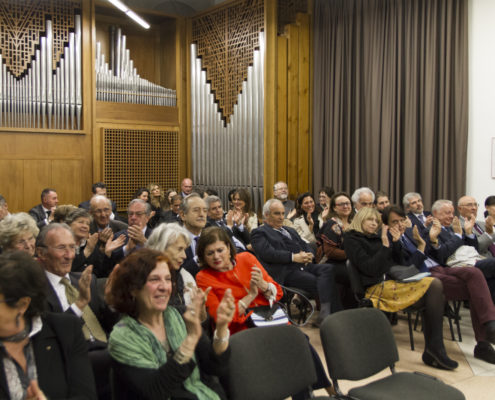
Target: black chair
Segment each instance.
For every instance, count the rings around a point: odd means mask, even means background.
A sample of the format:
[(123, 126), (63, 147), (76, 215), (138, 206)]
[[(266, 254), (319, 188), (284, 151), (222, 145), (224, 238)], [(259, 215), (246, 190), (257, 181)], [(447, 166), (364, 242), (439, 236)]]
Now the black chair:
[(338, 385), (339, 379), (352, 380), (359, 380), (367, 378), (387, 368), (391, 370), (392, 374), (384, 378), (375, 380), (368, 384), (351, 389), (347, 395), (353, 398), (363, 400), (385, 400), (390, 399), (413, 400), (461, 400), (465, 399), (464, 395), (459, 391), (433, 377), (420, 373), (402, 372), (395, 372), (395, 363), (399, 360), (397, 348), (390, 325), (383, 313), (376, 309), (370, 308), (359, 308), (335, 313), (327, 317), (321, 326), (320, 331), (321, 339), (330, 376), (339, 399), (349, 398), (342, 393)]
[[(270, 327), (254, 328), (237, 333), (230, 338), (230, 345), (231, 353), (229, 361), (229, 373), (228, 384), (231, 400), (252, 400), (256, 399), (271, 400), (281, 400), (306, 389), (310, 389), (317, 378), (307, 338), (298, 328), (288, 325)], [(321, 399), (329, 399), (329, 397), (317, 397)]]
[[(348, 259), (346, 263), (346, 267), (350, 280), (351, 288), (358, 303), (360, 307), (373, 307), (371, 300), (365, 298), (365, 289), (361, 281), (359, 273), (356, 268)], [(408, 326), (411, 350), (414, 351), (415, 347), (414, 342), (413, 330), (412, 313), (421, 313), (423, 310), (413, 307), (409, 307), (401, 311), (406, 313), (408, 321)], [(414, 325), (414, 329), (416, 328), (418, 319), (418, 315), (416, 315), (416, 321)]]

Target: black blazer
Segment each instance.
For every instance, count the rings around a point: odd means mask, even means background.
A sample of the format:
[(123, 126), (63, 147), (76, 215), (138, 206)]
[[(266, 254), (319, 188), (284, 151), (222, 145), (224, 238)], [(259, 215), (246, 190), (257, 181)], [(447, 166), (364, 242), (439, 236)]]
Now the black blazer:
[[(80, 326), (80, 322), (75, 316), (51, 313), (47, 313), (42, 317), (43, 329), (32, 338), (33, 349), (36, 363), (39, 387), (48, 399), (97, 399), (93, 374), (88, 356), (87, 347)], [(0, 399), (10, 399), (3, 364), (0, 358)]]
[[(93, 275), (90, 285), (91, 295), (91, 299), (89, 305), (103, 328), (108, 335), (119, 318), (119, 314), (113, 311), (108, 307), (98, 289), (96, 277)], [(47, 305), (46, 309), (52, 312), (61, 313), (63, 312), (62, 306), (58, 297), (50, 282), (47, 282), (48, 289), (47, 292)], [(78, 282), (82, 273), (71, 272), (69, 275), (72, 285), (78, 288)], [(67, 314), (75, 315), (70, 307), (65, 313)], [(82, 326), (82, 320), (80, 320), (80, 326)]]
[(292, 254), (302, 251), (314, 253), (314, 251), (299, 235), (293, 228), (287, 227), (283, 228), (290, 233), (291, 240), (265, 223), (251, 232), (251, 243), (256, 256), (271, 277), (278, 282), (283, 284), (287, 274), (295, 268), (300, 268), (304, 265), (292, 262)]
[(28, 211), (29, 215), (33, 217), (35, 220), (39, 229), (41, 229), (46, 225), (45, 221), (46, 217), (46, 214), (42, 206), (42, 203), (37, 205)]
[[(408, 212), (407, 216), (411, 221), (413, 226), (417, 226), (419, 232), (424, 239), (426, 233), (427, 236), (428, 230), (428, 229), (412, 212)], [(427, 211), (423, 211), (423, 214), (425, 218), (431, 215), (431, 212)]]
[(207, 222), (205, 227), (215, 226), (216, 227), (220, 227), (226, 231), (232, 239), (233, 235), (234, 236), (242, 243), (247, 246), (250, 242), (250, 234), (247, 228), (241, 231), (236, 225), (232, 229), (226, 225), (226, 222), (224, 218), (225, 225), (223, 226), (218, 225), (217, 221), (215, 221), (209, 218), (207, 218)]
[[(120, 231), (125, 230), (127, 229), (128, 225), (125, 223), (121, 221), (115, 220), (110, 220), (109, 222), (109, 226), (114, 234)], [(92, 234), (98, 232), (98, 227), (95, 222), (94, 219), (91, 223), (90, 228), (90, 233)]]
[(432, 246), (429, 248), (428, 255), (440, 264), (442, 265), (446, 265), (447, 260), (460, 246), (465, 245), (469, 245), (474, 247), (478, 250), (478, 242), (476, 236), (472, 238), (467, 237), (463, 231), (462, 239), (457, 236), (452, 229), (453, 228), (447, 227), (449, 228), (442, 228), (442, 230), (438, 237), (439, 247), (435, 248)]

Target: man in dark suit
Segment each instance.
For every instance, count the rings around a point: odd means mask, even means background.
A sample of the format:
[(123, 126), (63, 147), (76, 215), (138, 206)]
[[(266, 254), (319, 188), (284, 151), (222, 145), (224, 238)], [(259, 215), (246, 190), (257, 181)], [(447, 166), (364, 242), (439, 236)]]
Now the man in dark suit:
[(107, 349), (107, 338), (113, 326), (117, 321), (118, 315), (109, 309), (102, 298), (98, 293), (96, 278), (92, 274), (92, 266), (88, 267), (82, 274), (71, 273), (72, 262), (75, 256), (76, 246), (73, 234), (68, 226), (64, 224), (52, 223), (41, 231), (37, 239), (37, 253), (41, 264), (45, 271), (48, 283), (47, 304), (47, 310), (54, 312), (63, 312), (75, 315), (80, 318), (95, 376), (98, 392), (108, 398), (110, 392), (108, 371), (111, 361)]
[(450, 200), (437, 200), (432, 207), (432, 212), (434, 219), (430, 229), (429, 236), (431, 247), (428, 255), (440, 264), (453, 266), (461, 268), (470, 267), (475, 267), (480, 269), (485, 277), (493, 299), (495, 302), (495, 258), (484, 258), (478, 252), (478, 241), (476, 236), (473, 232), (475, 221), (474, 214), (470, 219), (466, 219), (464, 225), (464, 230), (461, 226), (459, 219), (454, 214), (454, 206)]
[[(101, 195), (102, 196), (107, 197), (107, 186), (105, 183), (101, 182), (97, 182), (92, 185), (92, 190), (93, 196), (97, 195)], [(83, 208), (89, 211), (90, 209), (90, 203), (91, 199), (86, 201), (82, 202), (78, 205), (79, 208)], [(111, 204), (111, 211), (115, 214), (117, 213), (116, 204), (116, 203), (110, 200)]]
[(186, 250), (186, 259), (182, 265), (183, 269), (184, 268), (194, 276), (199, 272), (199, 266), (197, 261), (196, 250), (197, 242), (202, 231), (206, 224), (207, 214), (207, 207), (204, 200), (197, 193), (193, 193), (183, 199), (180, 208), (180, 216), (184, 226), (187, 230), (191, 239), (191, 244)]
[(100, 233), (104, 237), (99, 239), (105, 243), (106, 243), (105, 237), (109, 238), (118, 232), (127, 229), (128, 225), (124, 222), (110, 219), (111, 211), (111, 202), (107, 197), (100, 195), (95, 195), (89, 202), (90, 206), (89, 211), (93, 219), (90, 226), (90, 233)]
[(193, 190), (193, 183), (191, 179), (186, 177), (186, 178), (183, 179), (181, 183), (181, 193), (180, 193), (182, 196), (184, 198), (191, 194)]
[(424, 211), (424, 207), (421, 195), (415, 192), (410, 192), (405, 194), (403, 198), (403, 205), (408, 218), (410, 219), (413, 226), (418, 226), (419, 231), (422, 236), (427, 235), (428, 229), (432, 222), (433, 218), (430, 212)]
[(294, 229), (283, 226), (285, 215), (285, 210), (281, 201), (276, 199), (270, 199), (265, 204), (263, 208), (264, 224), (251, 232), (251, 243), (257, 257), (274, 280), (281, 284), (305, 290), (313, 296), (319, 296), (321, 307), (319, 320), (321, 321), (332, 312), (338, 311), (342, 308), (335, 283), (334, 266), (329, 264), (313, 264), (314, 255), (312, 249), (298, 234)]
[(208, 214), (206, 226), (217, 226), (226, 231), (233, 242), (238, 252), (246, 251), (246, 247), (250, 242), (250, 236), (248, 231), (239, 221), (242, 215), (234, 213), (234, 210), (229, 210), (225, 219), (221, 199), (217, 196), (212, 195), (207, 197), (205, 201), (208, 209), (207, 216)]
[(113, 235), (113, 239), (109, 239), (106, 244), (104, 262), (105, 268), (109, 273), (116, 264), (129, 254), (137, 249), (144, 247), (145, 243), (153, 230), (148, 226), (148, 222), (151, 217), (151, 205), (143, 200), (139, 199), (134, 199), (129, 203), (127, 212), (128, 218), (128, 225), (127, 229), (121, 230)]
[[(479, 269), (470, 267), (449, 267), (443, 266), (426, 255), (428, 246), (428, 238), (422, 238), (417, 227), (406, 228), (406, 216), (403, 210), (395, 205), (384, 209), (382, 216), (383, 223), (389, 227), (389, 231), (398, 230), (401, 235), (402, 253), (405, 265), (413, 264), (422, 272), (430, 272), (432, 276), (442, 281), (446, 300), (469, 300), (472, 325), (477, 343), (474, 349), (474, 356), (487, 362), (495, 364), (495, 351), (490, 343), (495, 343), (495, 307), (492, 301), (490, 292), (483, 274)], [(436, 242), (437, 230), (441, 229), (440, 225), (434, 222), (430, 230), (430, 234), (434, 243)]]
[(41, 204), (37, 205), (30, 210), (29, 209), (29, 213), (35, 220), (39, 229), (43, 228), (44, 226), (49, 224), (53, 219), (55, 209), (58, 203), (58, 196), (55, 190), (50, 188), (44, 188), (41, 194)]
[(181, 221), (179, 213), (180, 212), (180, 208), (183, 198), (181, 195), (176, 195), (172, 197), (171, 202), (170, 210), (168, 210), (162, 214), (159, 223), (180, 223)]

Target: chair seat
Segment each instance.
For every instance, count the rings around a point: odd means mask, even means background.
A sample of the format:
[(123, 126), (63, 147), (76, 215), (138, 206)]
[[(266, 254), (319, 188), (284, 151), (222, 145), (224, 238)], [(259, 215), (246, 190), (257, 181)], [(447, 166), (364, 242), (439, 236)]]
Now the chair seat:
[(426, 400), (430, 399), (435, 400), (462, 400), (466, 398), (460, 391), (453, 387), (445, 384), (435, 378), (416, 373), (398, 372), (387, 377), (360, 387), (354, 388), (349, 391), (349, 395), (364, 400), (394, 400), (398, 399), (405, 400)]

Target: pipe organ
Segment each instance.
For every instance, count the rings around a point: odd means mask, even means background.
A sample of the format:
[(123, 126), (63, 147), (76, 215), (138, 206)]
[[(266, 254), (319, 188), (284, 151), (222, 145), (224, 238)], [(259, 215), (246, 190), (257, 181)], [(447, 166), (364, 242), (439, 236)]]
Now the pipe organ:
[(38, 47), (27, 69), (18, 77), (11, 73), (0, 53), (0, 127), (81, 130), (82, 102), (82, 56), (81, 19), (80, 15), (74, 15), (74, 32), (69, 32), (69, 39), (54, 70), (53, 65), (53, 28), (51, 19), (46, 20), (45, 36), (41, 36)]
[(264, 73), (264, 34), (262, 31), (259, 35), (259, 49), (254, 50), (252, 65), (248, 67), (247, 78), (242, 85), (242, 90), (238, 97), (229, 121), (225, 125), (211, 89), (211, 84), (207, 82), (206, 72), (203, 67), (201, 58), (197, 56), (197, 44), (191, 44), (191, 101), (192, 145), (191, 149), (193, 164), (193, 181), (200, 183), (202, 187), (212, 188), (217, 190), (224, 203), (228, 205), (227, 196), (229, 190), (236, 187), (248, 187), (251, 192), (254, 210), (259, 209), (263, 201), (263, 153)]
[(100, 101), (141, 104), (176, 107), (176, 90), (165, 88), (140, 77), (130, 57), (130, 51), (126, 47), (126, 37), (119, 28), (112, 27), (110, 34), (110, 54), (109, 61), (105, 61), (105, 55), (101, 51), (101, 42), (96, 42), (96, 58), (95, 62), (96, 76), (96, 98)]

